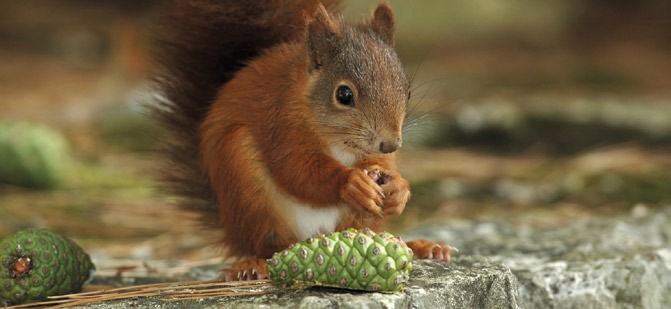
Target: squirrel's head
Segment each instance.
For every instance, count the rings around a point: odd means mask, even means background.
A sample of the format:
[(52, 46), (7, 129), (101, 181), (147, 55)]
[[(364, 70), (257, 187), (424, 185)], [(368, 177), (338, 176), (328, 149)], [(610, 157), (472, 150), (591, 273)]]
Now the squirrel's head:
[(310, 82), (307, 94), (318, 122), (316, 126), (333, 151), (344, 152), (356, 156), (392, 153), (400, 147), (402, 142), (402, 128), (410, 92), (408, 78), (399, 59), (394, 50), (394, 30), (395, 24), (392, 9), (384, 3), (377, 7), (370, 21), (362, 24), (348, 24), (343, 22), (341, 16), (331, 16), (321, 5), (307, 24), (307, 42)]

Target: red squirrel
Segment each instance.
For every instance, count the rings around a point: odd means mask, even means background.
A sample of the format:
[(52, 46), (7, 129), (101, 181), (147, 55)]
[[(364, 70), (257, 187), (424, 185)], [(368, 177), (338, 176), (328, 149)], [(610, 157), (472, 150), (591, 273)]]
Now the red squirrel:
[[(402, 145), (402, 129), (410, 93), (410, 82), (394, 49), (395, 21), (393, 11), (387, 3), (379, 4), (368, 22), (346, 23), (337, 9), (340, 1), (216, 1), (198, 0), (194, 1), (174, 1), (160, 13), (155, 39), (158, 73), (156, 78), (161, 99), (153, 114), (170, 135), (165, 148), (168, 159), (162, 178), (171, 193), (179, 197), (181, 207), (201, 213), (200, 222), (221, 232), (221, 242), (229, 254), (240, 259), (227, 271), (228, 279), (243, 280), (265, 278), (265, 259), (274, 253), (306, 238), (349, 228), (369, 228), (382, 231), (387, 217), (401, 214), (410, 196), (409, 184), (396, 169), (395, 151)], [(451, 247), (441, 242), (416, 240), (407, 242), (416, 257), (449, 261)]]

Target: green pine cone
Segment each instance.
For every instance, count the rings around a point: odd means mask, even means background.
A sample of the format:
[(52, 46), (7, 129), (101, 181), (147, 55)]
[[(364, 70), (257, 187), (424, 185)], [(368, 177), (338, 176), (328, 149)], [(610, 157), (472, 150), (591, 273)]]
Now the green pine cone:
[(270, 279), (290, 285), (295, 284), (303, 286), (323, 286), (358, 290), (388, 292), (397, 292), (402, 290), (407, 283), (412, 266), (412, 252), (401, 239), (385, 232), (377, 234), (366, 228), (362, 230), (351, 229), (305, 240), (275, 254), (268, 261), (267, 272)]
[(8, 184), (37, 189), (46, 189), (57, 187), (64, 177), (67, 168), (68, 155), (67, 150), (68, 146), (65, 138), (58, 132), (42, 126), (24, 123), (4, 122), (0, 121), (0, 170), (0, 184)]
[(48, 296), (60, 295), (79, 292), (84, 284), (93, 276), (95, 268), (89, 256), (76, 244), (66, 237), (46, 229), (31, 229), (20, 231), (6, 238), (0, 242), (0, 305), (18, 304), (45, 300)]

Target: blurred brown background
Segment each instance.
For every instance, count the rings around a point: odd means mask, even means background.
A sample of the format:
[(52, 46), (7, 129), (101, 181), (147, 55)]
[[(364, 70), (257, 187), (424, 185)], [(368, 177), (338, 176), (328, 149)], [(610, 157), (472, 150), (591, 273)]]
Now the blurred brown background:
[[(654, 210), (671, 202), (671, 4), (666, 0), (557, 0), (551, 1), (437, 0), (433, 1), (390, 1), (397, 13), (397, 49), (414, 81), (412, 109), (420, 125), (406, 134), (406, 145), (401, 154), (403, 172), (413, 184), (414, 196), (403, 217), (397, 219), (398, 232), (424, 222), (446, 224), (457, 218), (492, 218), (518, 214), (514, 219), (540, 224), (555, 224), (596, 215)], [(56, 185), (39, 191), (14, 184), (0, 185), (0, 237), (26, 227), (48, 227), (78, 238), (98, 259), (113, 258), (167, 259), (217, 256), (216, 250), (207, 247), (207, 235), (196, 231), (159, 191), (148, 175), (156, 160), (150, 149), (157, 133), (143, 116), (143, 106), (152, 96), (146, 80), (150, 72), (145, 29), (152, 8), (161, 1), (28, 0), (0, 2), (0, 122), (43, 125), (63, 136), (68, 146), (65, 172)], [(348, 1), (345, 13), (351, 18), (366, 18), (377, 1)]]

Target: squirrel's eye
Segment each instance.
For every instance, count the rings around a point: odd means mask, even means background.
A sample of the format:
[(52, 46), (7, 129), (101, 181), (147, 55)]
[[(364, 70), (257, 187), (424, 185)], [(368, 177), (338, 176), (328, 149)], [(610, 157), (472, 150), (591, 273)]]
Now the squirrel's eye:
[(352, 90), (347, 86), (341, 85), (336, 89), (335, 96), (336, 100), (341, 104), (349, 107), (353, 107), (354, 105), (354, 95)]

